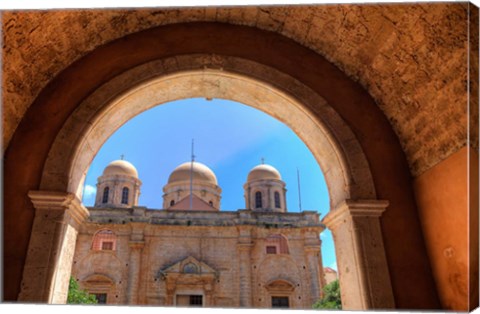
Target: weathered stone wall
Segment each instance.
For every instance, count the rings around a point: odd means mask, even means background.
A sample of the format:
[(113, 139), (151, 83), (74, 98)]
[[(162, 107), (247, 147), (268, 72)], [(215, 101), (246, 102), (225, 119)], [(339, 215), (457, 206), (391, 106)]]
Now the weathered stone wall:
[[(128, 289), (132, 264), (131, 250), (132, 230), (142, 230), (144, 244), (141, 249), (139, 282), (138, 289), (133, 292), (139, 295), (136, 303), (152, 305), (173, 305), (173, 299), (169, 296), (168, 275), (165, 270), (188, 257), (192, 257), (215, 270), (217, 274), (212, 285), (212, 296), (205, 298), (205, 306), (234, 307), (241, 306), (241, 261), (239, 247), (241, 232), (236, 225), (223, 226), (217, 221), (211, 219), (196, 223), (204, 226), (187, 225), (183, 218), (188, 218), (194, 225), (196, 220), (202, 220), (201, 212), (190, 215), (186, 212), (176, 212), (170, 222), (149, 220), (153, 223), (143, 223), (140, 227), (118, 220), (120, 216), (125, 217), (125, 210), (110, 210), (110, 213), (119, 212), (111, 216), (110, 223), (98, 223), (108, 218), (108, 210), (95, 210), (90, 221), (81, 226), (77, 242), (72, 271), (72, 276), (80, 282), (80, 286), (95, 292), (94, 284), (84, 281), (97, 274), (112, 279), (114, 287), (108, 291), (107, 304), (129, 304), (132, 297)], [(250, 256), (246, 265), (251, 272), (250, 285), (251, 307), (271, 307), (271, 294), (265, 286), (276, 280), (286, 280), (294, 285), (293, 293), (289, 294), (291, 308), (310, 308), (313, 300), (319, 298), (311, 291), (312, 281), (318, 278), (317, 287), (323, 287), (323, 270), (320, 257), (317, 258), (318, 272), (316, 278), (307, 264), (305, 245), (305, 232), (316, 232), (318, 241), (318, 229), (290, 228), (267, 227), (261, 224), (249, 227), (252, 244)], [(117, 236), (116, 251), (95, 251), (91, 249), (93, 237), (98, 230), (105, 228), (114, 231)], [(266, 254), (264, 238), (268, 235), (282, 233), (288, 240), (289, 254)], [(191, 276), (187, 285), (177, 286), (173, 294), (184, 291), (199, 291), (201, 280)], [(208, 219), (212, 215), (223, 216), (229, 213), (206, 213)], [(301, 215), (296, 215), (296, 219), (300, 224), (303, 219)], [(148, 211), (154, 216), (161, 213), (158, 211)], [(208, 287), (201, 291), (206, 293)], [(138, 215), (134, 220), (140, 220)]]
[(466, 144), (467, 34), (467, 3), (426, 3), (422, 4), (368, 5), (352, 5), (280, 6), (245, 7), (120, 10), (78, 10), (3, 12), (3, 127), (3, 151), (7, 147), (23, 115), (41, 91), (53, 77), (72, 63), (100, 45), (129, 34), (156, 26), (181, 22), (212, 21), (245, 25), (280, 33), (318, 52), (366, 88), (386, 115), (397, 134), (405, 151), (413, 176), (419, 175)]

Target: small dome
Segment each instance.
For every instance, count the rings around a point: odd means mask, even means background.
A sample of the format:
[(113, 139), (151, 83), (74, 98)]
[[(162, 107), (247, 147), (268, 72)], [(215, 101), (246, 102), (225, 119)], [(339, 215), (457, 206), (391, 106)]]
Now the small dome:
[(248, 182), (258, 180), (281, 180), (281, 176), (277, 169), (269, 165), (265, 164), (260, 164), (253, 168), (249, 173), (247, 179)]
[(132, 176), (136, 178), (138, 178), (138, 173), (135, 167), (130, 163), (124, 160), (116, 160), (112, 162), (103, 170), (103, 175), (125, 175)]
[[(217, 185), (217, 179), (213, 171), (205, 165), (197, 162), (193, 162), (193, 182), (202, 182)], [(168, 184), (183, 181), (190, 181), (191, 162), (185, 162), (177, 167), (170, 175), (168, 180)]]

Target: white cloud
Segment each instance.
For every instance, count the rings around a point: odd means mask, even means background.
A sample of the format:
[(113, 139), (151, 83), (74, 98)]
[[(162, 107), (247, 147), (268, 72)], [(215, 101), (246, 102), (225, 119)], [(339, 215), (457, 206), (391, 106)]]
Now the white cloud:
[(84, 198), (89, 199), (96, 195), (96, 187), (87, 184), (84, 189), (83, 196)]

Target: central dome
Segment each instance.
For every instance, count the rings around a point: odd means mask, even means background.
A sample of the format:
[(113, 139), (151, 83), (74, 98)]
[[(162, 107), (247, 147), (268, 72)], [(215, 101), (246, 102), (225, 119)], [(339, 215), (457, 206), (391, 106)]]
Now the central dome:
[(134, 176), (132, 177), (138, 178), (138, 173), (135, 167), (130, 163), (124, 160), (116, 160), (112, 162), (103, 170), (103, 175), (121, 175)]
[(269, 165), (265, 164), (260, 164), (253, 168), (249, 173), (247, 179), (248, 182), (259, 180), (281, 180), (281, 176), (277, 169)]
[[(201, 163), (197, 162), (193, 162), (193, 181), (196, 182), (211, 183), (209, 184), (217, 185), (217, 179), (215, 175), (212, 170), (205, 165)], [(191, 162), (185, 162), (177, 167), (170, 175), (168, 181), (169, 184), (172, 183), (184, 181), (190, 181)]]

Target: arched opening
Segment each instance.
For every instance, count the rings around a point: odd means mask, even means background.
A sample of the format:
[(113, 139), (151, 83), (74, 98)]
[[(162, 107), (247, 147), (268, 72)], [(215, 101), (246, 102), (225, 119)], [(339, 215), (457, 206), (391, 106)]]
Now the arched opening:
[(263, 204), (262, 198), (263, 199), (262, 193), (261, 191), (257, 191), (256, 193), (255, 191), (255, 208), (262, 208)]
[(114, 251), (116, 248), (116, 244), (117, 238), (114, 232), (110, 230), (106, 229), (104, 229), (99, 231), (94, 235), (92, 243), (92, 250), (98, 251), (101, 250)]
[[(335, 222), (340, 211), (342, 215), (355, 206), (345, 202), (355, 195), (357, 199), (371, 198), (375, 193), (366, 161), (360, 149), (354, 154), (346, 154), (341, 146), (342, 136), (347, 137), (351, 148), (356, 143), (349, 135), (349, 130), (338, 117), (330, 112), (328, 121), (320, 121), (305, 109), (303, 101), (323, 103), (326, 111), (328, 107), (323, 99), (305, 87), (300, 94), (303, 98), (299, 99), (256, 79), (241, 75), (215, 70), (196, 70), (163, 76), (156, 76), (126, 90), (111, 90), (118, 95), (112, 100), (110, 96), (103, 109), (85, 133), (74, 150), (70, 161), (64, 165), (69, 169), (64, 169), (69, 175), (67, 185), (62, 187), (80, 197), (87, 168), (94, 155), (105, 141), (117, 128), (136, 115), (156, 105), (180, 98), (192, 97), (221, 98), (239, 101), (270, 114), (286, 124), (306, 143), (324, 172), (329, 190), (331, 208), (337, 208), (344, 203), (343, 209), (332, 216)], [(54, 187), (61, 188), (57, 185), (63, 181), (57, 178), (63, 172), (57, 160), (47, 160), (41, 187), (46, 190), (50, 190)], [(365, 204), (360, 204), (360, 210), (368, 215), (372, 209), (377, 218), (387, 205), (369, 201)], [(102, 103), (98, 97), (108, 96), (103, 93), (95, 93), (84, 101), (84, 108), (91, 108), (92, 102)], [(343, 256), (354, 249), (355, 243), (350, 242), (346, 253), (337, 254), (340, 265), (345, 264)], [(345, 273), (340, 277), (343, 282), (361, 280), (357, 273), (352, 277)], [(66, 142), (54, 143), (52, 156), (58, 150), (64, 151)], [(375, 246), (382, 248), (380, 232), (374, 235)], [(364, 292), (357, 292), (351, 303), (363, 302), (360, 295)], [(388, 272), (384, 265), (384, 275), (388, 285)], [(125, 79), (136, 71), (123, 73)], [(325, 128), (336, 123), (337, 129)], [(287, 84), (293, 78), (283, 77)], [(117, 82), (113, 81), (110, 87), (114, 88)], [(78, 123), (78, 119), (72, 118), (71, 122)], [(362, 167), (364, 171), (351, 171)], [(358, 263), (355, 258), (348, 263)], [(340, 138), (334, 135), (340, 130)], [(345, 297), (347, 308), (349, 298)], [(181, 86), (195, 87), (186, 89)], [(332, 222), (333, 229), (338, 227)], [(346, 236), (349, 231), (343, 230)], [(385, 297), (382, 302), (391, 297)], [(280, 77), (282, 73), (275, 73)], [(150, 64), (150, 69), (155, 66)], [(347, 296), (349, 291), (345, 289)]]
[[(75, 207), (77, 211), (86, 214), (77, 201), (81, 194), (82, 183), (88, 166), (98, 149), (109, 135), (130, 118), (156, 104), (180, 98), (193, 97), (219, 98), (236, 100), (262, 110), (289, 125), (307, 144), (324, 170), (330, 194), (332, 214), (328, 220), (334, 230), (344, 238), (340, 239), (344, 250), (338, 249), (340, 253), (356, 249), (356, 256), (345, 256), (340, 268), (350, 266), (352, 280), (359, 283), (346, 292), (353, 302), (348, 304), (352, 309), (389, 308), (393, 306), (393, 299), (380, 226), (378, 219), (389, 203), (376, 200), (376, 189), (370, 169), (369, 162), (376, 167), (377, 159), (366, 158), (363, 148), (374, 144), (363, 138), (359, 141), (348, 125), (354, 124), (346, 115), (342, 118), (337, 112), (339, 105), (335, 97), (329, 97), (328, 102), (319, 95), (329, 90), (320, 88), (297, 71), (295, 75), (287, 68), (281, 68), (281, 60), (272, 59), (267, 62), (240, 52), (232, 56), (228, 53), (216, 55), (197, 53), (201, 50), (194, 50), (196, 55), (184, 53), (172, 59), (166, 56), (158, 62), (150, 56), (142, 63), (125, 64), (124, 71), (107, 78), (102, 82), (91, 82), (92, 86), (66, 116), (65, 124), (56, 132), (43, 169), (39, 190), (28, 193), (37, 210), (43, 210), (54, 203), (63, 208)], [(56, 298), (30, 286), (21, 293), (20, 300), (36, 299), (53, 302)], [(341, 86), (351, 93), (348, 97), (358, 96), (357, 101), (369, 103), (365, 95), (349, 83)], [(369, 234), (348, 234), (352, 224), (360, 222), (369, 230)], [(327, 73), (335, 73), (327, 85), (347, 79), (337, 77), (338, 71), (329, 68)], [(389, 155), (381, 160), (396, 165), (396, 158)], [(310, 61), (309, 53), (304, 51), (303, 62), (313, 62), (317, 55)], [(363, 236), (372, 247), (360, 247), (358, 243), (364, 240)], [(33, 268), (25, 266), (24, 279), (30, 277), (28, 272)], [(326, 83), (326, 77), (319, 76), (317, 81)], [(33, 239), (29, 247), (34, 248), (37, 243)], [(26, 265), (36, 262), (28, 257)], [(350, 280), (344, 271), (343, 280)], [(281, 41), (282, 45), (289, 45), (288, 41)], [(56, 265), (46, 265), (51, 269), (55, 269)], [(248, 39), (250, 35), (247, 30), (244, 34)], [(174, 67), (165, 66), (173, 61)], [(59, 195), (49, 191), (62, 191)], [(122, 56), (130, 55), (123, 50)], [(142, 36), (156, 35), (152, 32)], [(371, 119), (377, 119), (378, 112)], [(383, 193), (387, 197), (393, 194)]]
[(122, 190), (122, 198), (121, 203), (124, 204), (128, 204), (129, 200), (129, 189), (126, 187), (125, 186)]
[(288, 242), (284, 235), (280, 234), (272, 234), (268, 236), (267, 236), (265, 240), (266, 250), (268, 254), (289, 254)]
[(105, 187), (103, 191), (102, 202), (103, 204), (108, 203), (109, 197), (109, 187)]

